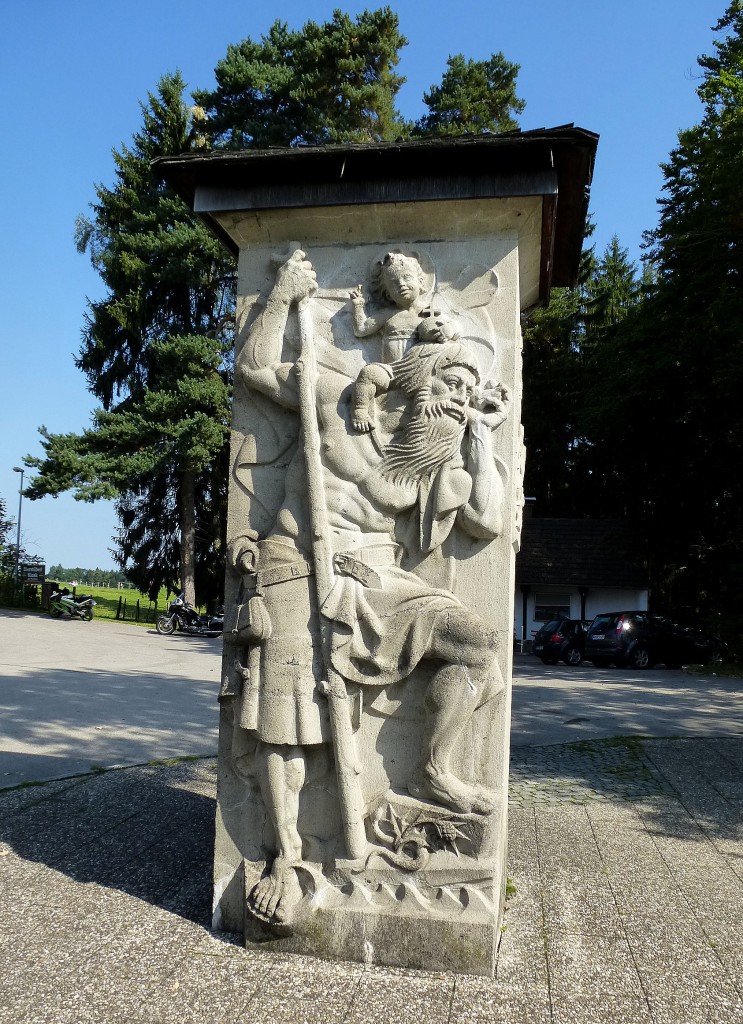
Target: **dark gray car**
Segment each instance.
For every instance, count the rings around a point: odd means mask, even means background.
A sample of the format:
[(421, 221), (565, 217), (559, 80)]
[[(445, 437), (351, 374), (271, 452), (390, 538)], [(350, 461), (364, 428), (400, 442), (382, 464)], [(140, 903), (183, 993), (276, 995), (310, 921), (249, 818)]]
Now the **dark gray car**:
[(532, 650), (535, 655), (545, 664), (557, 664), (559, 660), (563, 660), (567, 665), (574, 666), (580, 665), (583, 659), (583, 652), (586, 635), (586, 630), (589, 624), (589, 620), (572, 619), (564, 618), (552, 620), (544, 624), (536, 634)]
[(639, 669), (650, 668), (659, 662), (670, 668), (680, 668), (683, 664), (694, 663), (706, 664), (713, 660), (717, 652), (717, 641), (697, 629), (680, 625), (663, 616), (653, 615), (643, 610), (602, 613), (596, 616), (589, 626), (583, 656), (599, 668), (612, 664)]

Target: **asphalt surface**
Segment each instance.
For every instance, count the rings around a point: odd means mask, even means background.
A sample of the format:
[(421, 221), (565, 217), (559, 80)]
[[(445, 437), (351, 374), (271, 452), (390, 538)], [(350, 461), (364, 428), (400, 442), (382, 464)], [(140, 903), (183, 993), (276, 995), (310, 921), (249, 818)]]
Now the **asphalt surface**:
[[(0, 789), (30, 781), (50, 780), (111, 766), (134, 765), (186, 755), (215, 755), (217, 747), (218, 713), (216, 697), (220, 675), (221, 640), (180, 634), (163, 638), (152, 628), (100, 620), (88, 623), (0, 610)], [(532, 655), (515, 656), (511, 740), (512, 746), (553, 744), (623, 735), (674, 736), (743, 735), (742, 681), (719, 678), (711, 670), (700, 677), (662, 669), (636, 673), (609, 668), (544, 666)]]
[[(11, 1024), (354, 1024), (410, 1021), (528, 1024), (636, 1024), (741, 1024), (743, 1013), (743, 735), (739, 710), (742, 682), (668, 672), (643, 673), (640, 680), (617, 671), (545, 669), (531, 659), (518, 658), (515, 674), (508, 870), (511, 891), (494, 979), (399, 970), (242, 950), (236, 937), (209, 932), (216, 761), (211, 757), (167, 765), (146, 764), (163, 751), (197, 754), (214, 751), (219, 657), (214, 643), (162, 637), (131, 626), (59, 622), (0, 613), (0, 766), (33, 776), (34, 755), (47, 772), (87, 763), (84, 775), (0, 791), (0, 1022)], [(90, 772), (94, 757), (101, 763), (135, 764), (141, 766)], [(645, 739), (658, 726), (670, 738)]]
[(216, 697), (219, 687), (221, 639), (183, 635), (161, 636), (151, 627), (101, 620), (87, 622), (0, 610), (0, 789), (27, 781), (47, 780), (117, 765), (133, 765), (187, 755), (212, 755), (216, 753), (218, 712)]
[(519, 655), (514, 658), (511, 742), (513, 746), (554, 744), (624, 735), (699, 737), (743, 736), (743, 680), (717, 676), (713, 667), (705, 667), (699, 675), (660, 668), (642, 671), (615, 668), (597, 669), (587, 662), (576, 668), (545, 666), (532, 655)]

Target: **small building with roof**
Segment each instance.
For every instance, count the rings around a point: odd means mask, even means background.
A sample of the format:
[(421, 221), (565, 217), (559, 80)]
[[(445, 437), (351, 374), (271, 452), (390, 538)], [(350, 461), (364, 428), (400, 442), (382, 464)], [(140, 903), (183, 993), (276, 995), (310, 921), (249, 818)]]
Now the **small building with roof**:
[(523, 647), (530, 642), (538, 629), (552, 619), (561, 617), (591, 619), (600, 612), (627, 609), (643, 610), (648, 608), (649, 582), (645, 536), (638, 524), (620, 519), (539, 518), (531, 513), (527, 502), (521, 541), (521, 549), (516, 561), (515, 640)]

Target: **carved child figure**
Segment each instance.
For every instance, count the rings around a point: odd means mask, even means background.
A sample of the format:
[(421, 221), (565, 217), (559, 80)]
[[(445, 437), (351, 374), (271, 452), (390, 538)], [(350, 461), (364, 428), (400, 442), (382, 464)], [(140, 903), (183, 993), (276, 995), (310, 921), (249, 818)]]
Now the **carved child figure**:
[(372, 277), (372, 290), (382, 299), (392, 304), (395, 308), (370, 317), (366, 316), (363, 290), (361, 284), (351, 292), (353, 311), (353, 328), (356, 338), (366, 338), (381, 332), (384, 343), (383, 355), (385, 360), (393, 361), (400, 358), (415, 335), (421, 311), (425, 307), (429, 290), (424, 272), (418, 260), (399, 251), (390, 251), (375, 266)]

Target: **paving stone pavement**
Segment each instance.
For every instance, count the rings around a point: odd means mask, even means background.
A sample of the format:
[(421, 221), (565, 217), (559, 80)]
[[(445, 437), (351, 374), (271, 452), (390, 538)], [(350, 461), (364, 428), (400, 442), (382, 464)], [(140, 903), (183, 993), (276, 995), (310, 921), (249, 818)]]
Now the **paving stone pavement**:
[(0, 1023), (7, 1024), (383, 1024), (409, 1021), (486, 1024), (645, 1024), (741, 1024), (743, 1012), (743, 739), (614, 740), (513, 749), (510, 803), (509, 900), (495, 979), (407, 971), (245, 951), (235, 938), (208, 931), (216, 764), (210, 759), (124, 769), (0, 792)]

